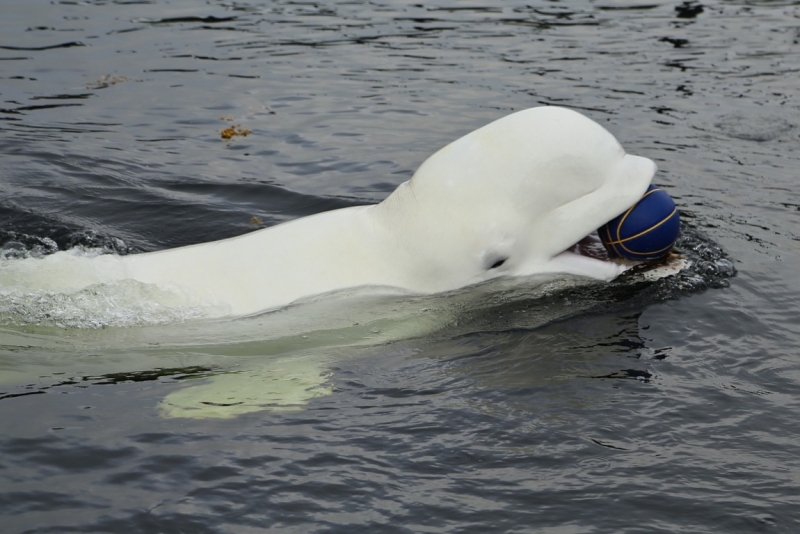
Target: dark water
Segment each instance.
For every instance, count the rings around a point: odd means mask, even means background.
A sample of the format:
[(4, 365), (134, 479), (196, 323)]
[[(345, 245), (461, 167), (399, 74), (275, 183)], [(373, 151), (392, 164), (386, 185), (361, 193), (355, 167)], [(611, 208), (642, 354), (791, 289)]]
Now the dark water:
[[(589, 307), (579, 293), (468, 314), (433, 335), (365, 346), (329, 362), (334, 390), (298, 411), (248, 413), (232, 419), (161, 419), (156, 408), (163, 396), (184, 386), (177, 378), (271, 356), (271, 345), (227, 343), (222, 347), (107, 348), (71, 330), (0, 329), (0, 373), (38, 370), (28, 386), (0, 381), (0, 530), (10, 533), (491, 532), (797, 532), (800, 527), (800, 276), (800, 195), (797, 191), (800, 145), (800, 3), (787, 1), (515, 2), (286, 2), (12, 1), (0, 5), (0, 189), (0, 232), (5, 256), (82, 245), (125, 252), (151, 250), (231, 236), (314, 212), (381, 200), (439, 146), (511, 111), (542, 104), (573, 106), (610, 129), (628, 151), (659, 162), (657, 182), (669, 188), (689, 224), (725, 249), (739, 273), (728, 282), (664, 293), (651, 289), (601, 293)], [(224, 141), (220, 131), (234, 125), (251, 133)], [(529, 321), (555, 306), (554, 321)]]

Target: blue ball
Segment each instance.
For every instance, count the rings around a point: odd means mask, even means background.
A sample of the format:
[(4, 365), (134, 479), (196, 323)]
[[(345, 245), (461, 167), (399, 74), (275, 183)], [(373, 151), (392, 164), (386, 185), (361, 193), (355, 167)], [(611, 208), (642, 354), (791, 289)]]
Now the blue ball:
[(597, 232), (610, 257), (620, 257), (632, 260), (654, 260), (668, 255), (677, 239), (680, 231), (680, 216), (673, 200), (668, 194), (657, 186), (651, 185), (641, 199), (624, 213), (602, 226)]

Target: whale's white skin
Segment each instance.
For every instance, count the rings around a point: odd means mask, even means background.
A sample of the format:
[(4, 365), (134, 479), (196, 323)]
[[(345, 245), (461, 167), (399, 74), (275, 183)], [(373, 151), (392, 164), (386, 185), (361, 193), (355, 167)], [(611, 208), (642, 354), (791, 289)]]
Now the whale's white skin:
[(581, 276), (609, 281), (624, 271), (627, 266), (566, 252), (571, 246), (637, 202), (650, 183), (657, 167), (651, 160), (627, 154), (611, 133), (575, 111), (554, 107), (540, 107), (517, 112), (489, 124), (453, 142), (427, 159), (413, 176), (378, 205), (347, 208), (313, 215), (231, 239), (137, 255), (86, 257), (63, 251), (40, 259), (10, 260), (0, 263), (0, 286), (19, 286), (59, 292), (76, 291), (95, 284), (134, 280), (172, 291), (188, 302), (213, 307), (212, 316), (241, 316), (279, 307), (306, 297), (358, 286), (388, 286), (423, 294), (451, 290), (495, 278), (545, 274)]

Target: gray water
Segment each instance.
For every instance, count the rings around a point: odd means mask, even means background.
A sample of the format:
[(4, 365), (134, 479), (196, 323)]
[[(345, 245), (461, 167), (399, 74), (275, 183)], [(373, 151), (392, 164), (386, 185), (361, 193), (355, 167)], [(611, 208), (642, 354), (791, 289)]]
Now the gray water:
[[(5, 533), (506, 532), (582, 533), (619, 532), (797, 532), (800, 525), (800, 333), (797, 169), (800, 165), (800, 1), (762, 1), (430, 2), (82, 1), (5, 0), (0, 8), (0, 238), (6, 258), (77, 247), (136, 253), (227, 237), (323, 210), (380, 201), (437, 148), (509, 112), (549, 103), (578, 109), (613, 132), (629, 153), (650, 157), (660, 165), (655, 181), (669, 190), (682, 212), (691, 253), (732, 260), (737, 276), (704, 262), (687, 280), (584, 289), (469, 305), (469, 293), (422, 301), (397, 297), (379, 310), (380, 328), (332, 330), (324, 339), (310, 327), (285, 343), (259, 332), (259, 322), (210, 325), (134, 307), (123, 318), (151, 326), (114, 326), (116, 316), (87, 318), (71, 307), (68, 324), (17, 321), (37, 303), (58, 314), (70, 302), (18, 301), (3, 292), (0, 334), (0, 530)], [(164, 397), (210, 375), (307, 355), (324, 356), (328, 391), (295, 411), (256, 411), (225, 419), (165, 419), (157, 408)], [(251, 133), (225, 141), (220, 131), (234, 125)], [(352, 310), (319, 307), (319, 314), (348, 316)], [(434, 326), (417, 329), (423, 314)]]

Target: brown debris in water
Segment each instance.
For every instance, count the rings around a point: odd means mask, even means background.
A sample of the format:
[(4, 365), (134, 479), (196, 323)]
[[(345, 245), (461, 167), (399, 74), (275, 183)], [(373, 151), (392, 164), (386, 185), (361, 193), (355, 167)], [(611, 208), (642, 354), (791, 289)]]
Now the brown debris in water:
[[(226, 140), (230, 140), (233, 138), (238, 136), (245, 137), (251, 133), (251, 130), (242, 128), (240, 124), (236, 124), (224, 129), (220, 133), (222, 139)], [(220, 117), (220, 120), (231, 122), (234, 120), (226, 117)]]

